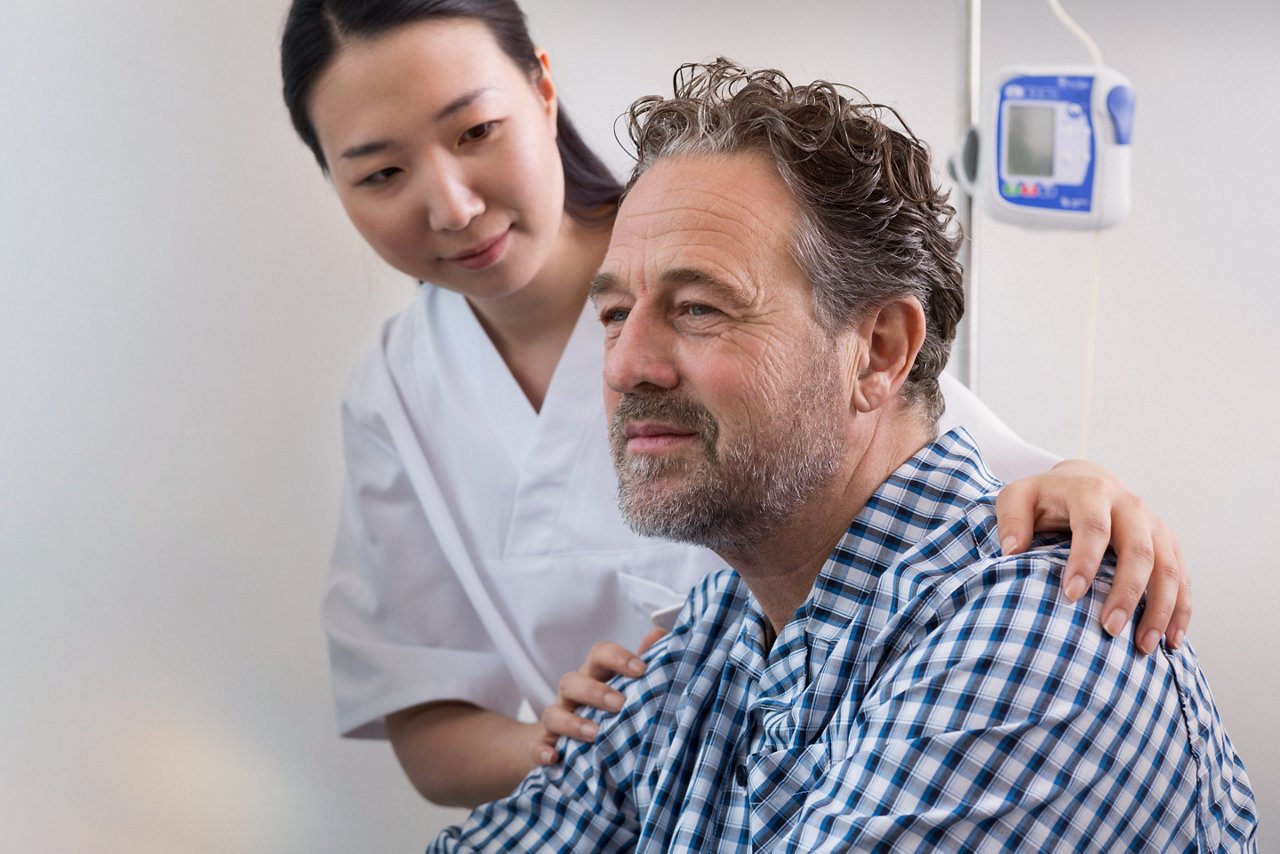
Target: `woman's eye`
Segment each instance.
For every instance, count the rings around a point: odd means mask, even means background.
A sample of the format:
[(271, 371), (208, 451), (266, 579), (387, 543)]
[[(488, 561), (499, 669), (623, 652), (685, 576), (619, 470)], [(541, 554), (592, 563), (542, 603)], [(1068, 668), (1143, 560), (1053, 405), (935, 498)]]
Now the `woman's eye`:
[(383, 184), (400, 171), (397, 167), (389, 167), (374, 172), (358, 182), (358, 186), (377, 186)]
[(461, 142), (466, 143), (479, 141), (489, 135), (497, 124), (495, 121), (488, 121), (474, 126), (464, 131), (461, 137)]

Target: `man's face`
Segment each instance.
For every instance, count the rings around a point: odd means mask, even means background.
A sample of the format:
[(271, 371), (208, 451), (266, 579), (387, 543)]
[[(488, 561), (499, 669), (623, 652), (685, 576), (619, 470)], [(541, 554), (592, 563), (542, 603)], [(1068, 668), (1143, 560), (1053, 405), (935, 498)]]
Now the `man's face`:
[(658, 163), (636, 183), (622, 207), (592, 296), (606, 331), (605, 392), (622, 512), (637, 532), (706, 545), (723, 553), (740, 551), (765, 538), (834, 473), (841, 458), (850, 409), (840, 348), (815, 317), (810, 286), (788, 249), (798, 210), (790, 190), (766, 161), (754, 155), (682, 156)]

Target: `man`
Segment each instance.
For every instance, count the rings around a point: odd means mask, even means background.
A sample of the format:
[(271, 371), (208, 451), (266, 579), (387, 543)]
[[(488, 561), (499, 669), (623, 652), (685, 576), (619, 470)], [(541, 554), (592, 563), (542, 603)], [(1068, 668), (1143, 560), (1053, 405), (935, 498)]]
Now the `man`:
[(567, 744), (563, 765), (534, 772), (511, 798), (482, 807), (435, 842), (435, 850), (982, 850), (1251, 849), (1257, 822), (1252, 792), (1189, 647), (1143, 657), (1127, 638), (1111, 639), (1094, 630), (1107, 585), (1070, 604), (1058, 592), (1068, 544), (1058, 538), (1027, 554), (1003, 557), (995, 537), (993, 495), (998, 485), (964, 431), (934, 437), (941, 403), (937, 385), (963, 304), (951, 210), (933, 183), (926, 148), (880, 121), (884, 108), (851, 103), (827, 83), (794, 88), (777, 72), (751, 73), (722, 60), (685, 76), (674, 99), (637, 101), (629, 115), (639, 160), (592, 294), (607, 335), (606, 390), (623, 511), (638, 532), (709, 545), (732, 567), (696, 587), (674, 631), (651, 651), (645, 676), (615, 682), (628, 701), (617, 717), (602, 716), (595, 744)]

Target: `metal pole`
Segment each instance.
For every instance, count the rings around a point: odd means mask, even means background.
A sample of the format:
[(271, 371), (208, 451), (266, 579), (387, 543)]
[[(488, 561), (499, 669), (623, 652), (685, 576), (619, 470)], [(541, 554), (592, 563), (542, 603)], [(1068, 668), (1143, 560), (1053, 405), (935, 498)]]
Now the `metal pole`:
[[(979, 296), (976, 249), (978, 232), (975, 199), (956, 187), (953, 197), (959, 223), (966, 236), (959, 258), (964, 270), (965, 312), (954, 348), (959, 377), (974, 393), (978, 393)], [(981, 0), (957, 0), (960, 17), (958, 54), (960, 59), (958, 103), (959, 139), (980, 121), (980, 109), (977, 94), (980, 90)], [(979, 140), (979, 146), (985, 145), (987, 140)], [(980, 146), (979, 157), (984, 156)], [(975, 186), (975, 193), (981, 189)]]

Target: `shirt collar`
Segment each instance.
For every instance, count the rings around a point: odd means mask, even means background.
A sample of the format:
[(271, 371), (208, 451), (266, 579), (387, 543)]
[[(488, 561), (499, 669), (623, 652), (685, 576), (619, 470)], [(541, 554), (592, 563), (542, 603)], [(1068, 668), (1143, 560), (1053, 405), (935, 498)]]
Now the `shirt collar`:
[(887, 478), (853, 520), (816, 579), (812, 592), (796, 616), (806, 622), (805, 631), (812, 639), (832, 641), (849, 633), (850, 625), (866, 613), (877, 589), (879, 577), (949, 519), (957, 519), (959, 510), (1002, 486), (989, 470), (969, 432), (958, 427), (925, 446)]

